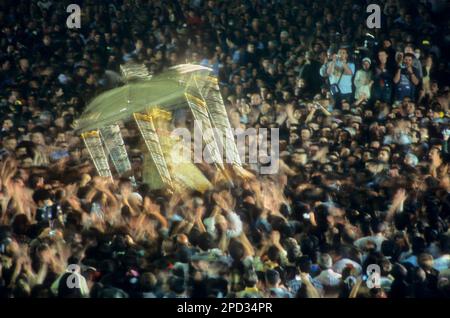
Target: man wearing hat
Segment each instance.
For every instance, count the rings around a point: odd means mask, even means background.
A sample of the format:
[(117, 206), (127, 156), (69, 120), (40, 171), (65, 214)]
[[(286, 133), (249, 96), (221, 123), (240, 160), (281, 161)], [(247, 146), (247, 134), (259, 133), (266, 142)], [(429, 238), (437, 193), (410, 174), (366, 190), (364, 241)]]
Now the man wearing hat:
[(372, 73), (370, 69), (371, 65), (371, 62), (370, 58), (366, 57), (362, 60), (362, 69), (358, 70), (355, 75), (354, 84), (356, 89), (355, 94), (355, 99), (358, 100), (362, 98), (369, 100), (371, 93), (371, 87), (373, 83), (372, 77)]

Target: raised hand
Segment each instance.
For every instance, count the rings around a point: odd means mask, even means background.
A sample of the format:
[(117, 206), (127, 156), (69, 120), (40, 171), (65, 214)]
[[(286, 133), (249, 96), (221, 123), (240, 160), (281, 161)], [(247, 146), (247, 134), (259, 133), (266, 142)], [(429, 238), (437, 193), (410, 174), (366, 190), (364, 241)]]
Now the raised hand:
[(401, 204), (405, 201), (407, 197), (406, 190), (404, 188), (399, 188), (394, 196), (394, 198), (393, 202), (396, 203)]
[(229, 206), (226, 199), (223, 197), (222, 193), (215, 193), (214, 192), (213, 197), (217, 205), (225, 211), (227, 211), (229, 210)]
[(144, 200), (144, 207), (145, 211), (146, 211), (150, 214), (160, 214), (160, 206), (157, 204), (153, 203), (151, 199), (149, 197), (145, 197)]
[(277, 231), (272, 231), (270, 234), (270, 239), (271, 243), (275, 245), (279, 245), (280, 243), (280, 233)]

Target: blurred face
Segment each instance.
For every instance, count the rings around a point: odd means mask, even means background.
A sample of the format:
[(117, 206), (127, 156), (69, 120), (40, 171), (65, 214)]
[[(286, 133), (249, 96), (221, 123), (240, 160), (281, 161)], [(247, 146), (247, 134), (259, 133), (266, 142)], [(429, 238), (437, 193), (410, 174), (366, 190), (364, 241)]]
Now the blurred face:
[(87, 71), (87, 69), (83, 67), (79, 67), (81, 68), (78, 68), (77, 73), (79, 76), (84, 77), (86, 75)]
[(389, 153), (387, 151), (383, 150), (379, 152), (378, 158), (379, 160), (386, 163), (389, 161)]
[(440, 152), (437, 148), (433, 148), (430, 152), (429, 154), (429, 158), (434, 161), (435, 160), (441, 159), (440, 158)]
[(342, 60), (345, 61), (347, 60), (348, 56), (347, 50), (344, 49), (340, 49), (338, 52), (339, 55)]
[(404, 160), (404, 163), (407, 165), (412, 166), (414, 165), (414, 161), (412, 157), (410, 156), (406, 156)]
[(415, 49), (414, 52), (415, 57), (418, 59), (420, 59), (421, 55), (421, 53), (420, 49)]
[(378, 58), (380, 62), (380, 63), (385, 64), (387, 63), (388, 54), (387, 56), (386, 52), (382, 51), (378, 53)]
[(45, 37), (44, 35), (43, 41), (44, 45), (48, 46), (49, 44), (50, 46), (51, 41), (50, 37), (47, 35)]
[(269, 112), (271, 108), (270, 104), (266, 103), (265, 103), (262, 105), (261, 112), (265, 114)]
[(303, 165), (307, 163), (307, 155), (303, 153), (296, 153), (292, 155), (292, 162), (297, 165)]
[(436, 93), (437, 93), (439, 89), (438, 84), (437, 82), (434, 82), (432, 83), (430, 88), (431, 92)]
[(18, 62), (20, 63), (20, 67), (23, 69), (28, 69), (29, 67), (29, 61), (26, 59), (22, 59)]
[(65, 134), (63, 133), (58, 133), (56, 140), (56, 143), (62, 143), (66, 142)]
[(409, 46), (405, 47), (404, 53), (412, 53), (413, 55), (414, 51), (413, 48)]
[(311, 146), (309, 149), (311, 157), (313, 157), (317, 154), (319, 150), (318, 146)]
[(31, 167), (33, 163), (33, 159), (30, 157), (26, 157), (28, 158), (23, 159), (21, 163), (21, 164), (23, 168), (27, 168)]
[(296, 84), (298, 88), (302, 88), (305, 87), (305, 80), (301, 78), (298, 78), (296, 82)]
[(308, 141), (310, 139), (311, 135), (311, 134), (310, 130), (304, 129), (301, 132), (301, 137), (302, 141)]
[(370, 63), (366, 61), (364, 61), (363, 64), (364, 71), (365, 69), (366, 71), (370, 69)]
[(22, 147), (20, 149), (19, 147), (16, 151), (17, 157), (22, 157), (20, 156), (26, 155), (26, 148)]
[(143, 48), (143, 42), (142, 40), (138, 40), (137, 42), (136, 40), (136, 45), (135, 45), (137, 50), (139, 50)]
[(343, 101), (342, 104), (342, 108), (345, 112), (346, 111), (350, 110), (350, 105), (347, 101)]
[(45, 141), (43, 136), (42, 133), (33, 133), (31, 140), (34, 144), (39, 145), (45, 145)]
[(65, 124), (64, 119), (65, 118), (60, 117), (56, 119), (54, 124), (55, 124), (56, 127), (63, 128)]
[(4, 143), (4, 148), (5, 148), (10, 151), (14, 151), (17, 145), (17, 140), (14, 138), (9, 138), (11, 139), (7, 139)]
[(8, 130), (12, 128), (13, 126), (13, 124), (12, 120), (8, 119), (6, 119), (3, 123), (3, 129)]
[(298, 134), (294, 133), (291, 133), (289, 137), (289, 143), (292, 144), (296, 142), (299, 138)]
[(412, 57), (408, 56), (407, 55), (404, 59), (404, 63), (407, 67), (412, 66), (413, 62), (413, 61)]
[(261, 98), (259, 94), (253, 94), (251, 97), (251, 103), (253, 106), (260, 105), (261, 103)]
[(371, 157), (372, 157), (370, 152), (364, 152), (363, 155), (363, 161), (367, 161), (371, 159)]

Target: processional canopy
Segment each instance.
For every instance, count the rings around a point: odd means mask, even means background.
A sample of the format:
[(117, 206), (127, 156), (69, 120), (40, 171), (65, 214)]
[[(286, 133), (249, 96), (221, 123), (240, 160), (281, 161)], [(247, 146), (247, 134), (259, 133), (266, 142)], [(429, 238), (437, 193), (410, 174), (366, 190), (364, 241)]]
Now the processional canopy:
[(204, 144), (214, 166), (231, 182), (226, 171), (219, 146), (223, 146), (231, 158), (233, 170), (240, 172), (244, 171), (231, 131), (231, 127), (219, 89), (217, 78), (210, 76), (211, 69), (200, 65), (186, 64), (178, 65), (161, 74), (154, 76), (150, 75), (145, 66), (138, 64), (127, 64), (120, 66), (124, 85), (102, 93), (91, 101), (76, 122), (76, 129), (81, 135), (99, 175), (112, 178), (112, 174), (109, 164), (108, 155), (118, 175), (130, 177), (135, 182), (126, 146), (122, 138), (120, 126), (125, 122), (134, 121), (138, 128), (146, 148), (145, 155), (143, 181), (149, 183), (151, 188), (166, 188), (177, 191), (185, 188), (204, 192), (213, 186), (193, 162), (177, 162), (171, 158), (172, 149), (176, 141), (170, 134), (169, 128), (175, 112), (183, 109), (192, 113), (194, 119), (205, 129), (216, 128), (223, 137), (219, 142), (213, 134), (205, 134)]

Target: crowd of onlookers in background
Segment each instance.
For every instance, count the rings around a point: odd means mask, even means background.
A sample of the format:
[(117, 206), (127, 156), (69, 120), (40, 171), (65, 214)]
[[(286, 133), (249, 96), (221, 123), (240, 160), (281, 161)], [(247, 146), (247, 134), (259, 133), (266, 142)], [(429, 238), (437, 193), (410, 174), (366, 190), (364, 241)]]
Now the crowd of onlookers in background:
[[(287, 1), (281, 0), (215, 1), (193, 0), (79, 1), (82, 12), (80, 30), (66, 27), (67, 5), (78, 1), (0, 1), (0, 142), (0, 297), (286, 297), (450, 297), (450, 255), (449, 94), (449, 37), (448, 4), (444, 1), (378, 1), (382, 10), (381, 29), (366, 28), (366, 6), (371, 1)], [(280, 130), (280, 173), (247, 180), (236, 179), (233, 189), (218, 182), (212, 192), (169, 194), (163, 191), (153, 191), (141, 181), (142, 159), (136, 127), (126, 124), (122, 131), (138, 184), (135, 188), (128, 179), (116, 177), (113, 183), (98, 177), (80, 137), (73, 131), (74, 121), (93, 97), (120, 84), (119, 66), (128, 61), (144, 63), (153, 75), (179, 63), (195, 63), (210, 66), (219, 82), (232, 127), (274, 127)], [(371, 263), (380, 266), (379, 283), (372, 289), (366, 269)], [(79, 271), (66, 270), (69, 264), (79, 265)]]

